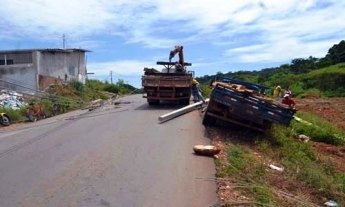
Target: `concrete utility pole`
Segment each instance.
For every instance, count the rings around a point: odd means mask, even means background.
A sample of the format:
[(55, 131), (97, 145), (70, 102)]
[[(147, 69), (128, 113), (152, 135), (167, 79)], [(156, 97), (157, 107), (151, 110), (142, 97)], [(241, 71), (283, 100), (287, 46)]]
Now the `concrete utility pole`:
[(110, 71), (111, 84), (113, 84), (113, 82), (112, 71)]
[(62, 35), (63, 43), (63, 49), (65, 49), (65, 46), (66, 38), (65, 34)]

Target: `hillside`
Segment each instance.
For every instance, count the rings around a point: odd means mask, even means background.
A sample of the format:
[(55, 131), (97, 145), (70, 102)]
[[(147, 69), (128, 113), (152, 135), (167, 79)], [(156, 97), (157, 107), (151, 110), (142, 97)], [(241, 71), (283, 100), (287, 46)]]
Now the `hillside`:
[[(289, 85), (295, 97), (345, 97), (345, 63), (339, 63), (339, 64), (328, 66), (320, 69), (316, 69), (306, 73), (296, 74), (285, 68), (265, 69), (261, 71), (245, 72), (241, 71), (232, 73), (233, 72), (225, 73), (219, 73), (215, 75), (199, 77), (197, 78), (200, 83), (207, 85), (209, 82), (217, 77), (230, 77), (236, 79), (248, 81), (259, 84), (267, 86), (273, 89), (276, 83), (278, 83), (284, 88)], [(267, 92), (270, 94), (272, 92)]]
[(290, 64), (284, 64), (278, 67), (271, 68), (267, 68), (257, 71), (243, 71), (223, 73), (219, 72), (214, 75), (207, 75), (197, 78), (200, 83), (206, 85), (217, 77), (223, 76), (241, 80), (243, 80), (264, 85), (273, 89), (278, 82), (283, 88), (289, 85), (295, 97), (345, 97), (345, 42), (344, 40), (339, 43), (331, 47), (325, 57), (321, 58), (316, 58), (311, 56), (307, 58), (297, 58), (292, 60)]

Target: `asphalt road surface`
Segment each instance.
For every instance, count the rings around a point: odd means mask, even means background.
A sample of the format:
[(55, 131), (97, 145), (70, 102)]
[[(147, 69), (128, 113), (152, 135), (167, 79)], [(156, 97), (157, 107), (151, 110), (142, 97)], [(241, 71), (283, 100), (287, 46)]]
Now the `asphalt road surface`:
[(161, 124), (158, 121), (158, 116), (169, 112), (179, 107), (170, 105), (150, 107), (139, 94), (121, 99), (122, 103), (118, 105), (107, 105), (91, 112), (86, 110), (73, 112), (32, 123), (24, 124), (10, 128), (0, 128), (0, 207), (20, 206), (31, 207), (65, 207), (69, 206), (92, 207), (109, 207), (152, 206), (197, 207), (212, 206), (218, 202), (216, 192), (216, 183), (208, 178), (215, 177), (215, 166), (212, 158), (194, 155), (192, 149), (195, 144), (209, 144), (210, 142), (201, 123), (201, 115), (197, 110)]

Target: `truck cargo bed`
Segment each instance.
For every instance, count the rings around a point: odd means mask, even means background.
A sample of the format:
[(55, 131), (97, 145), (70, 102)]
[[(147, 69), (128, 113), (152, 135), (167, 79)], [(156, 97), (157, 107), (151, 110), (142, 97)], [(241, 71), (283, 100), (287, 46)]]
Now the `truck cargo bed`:
[(270, 128), (272, 123), (277, 123), (287, 125), (289, 124), (295, 112), (294, 110), (277, 103), (274, 103), (273, 100), (268, 99), (257, 94), (254, 91), (245, 89), (247, 87), (233, 87), (233, 84), (221, 83), (217, 83), (212, 92), (209, 103), (204, 116), (203, 123), (205, 125), (209, 125), (214, 123), (218, 119), (257, 130), (264, 131), (269, 128)]

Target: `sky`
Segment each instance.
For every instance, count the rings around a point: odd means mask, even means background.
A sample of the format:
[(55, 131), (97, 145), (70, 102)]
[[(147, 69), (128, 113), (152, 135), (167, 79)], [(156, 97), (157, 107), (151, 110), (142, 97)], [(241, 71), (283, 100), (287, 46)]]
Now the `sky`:
[[(345, 0), (196, 0), (29, 0), (0, 0), (0, 50), (46, 48), (63, 48), (63, 35), (65, 35), (65, 48), (79, 48), (92, 51), (87, 54), (87, 71), (94, 74), (88, 78), (110, 81), (110, 71), (112, 71), (114, 82), (119, 79), (136, 87), (141, 87), (141, 78), (144, 67), (152, 67), (160, 70), (163, 66), (156, 65), (156, 61), (168, 61), (169, 52), (176, 45), (183, 45), (185, 61), (193, 64), (187, 69), (194, 71), (196, 76), (213, 75), (219, 72), (253, 71), (288, 63), (294, 58), (321, 57), (325, 56), (329, 48), (345, 39)], [(178, 61), (178, 57), (174, 57), (173, 61)]]

